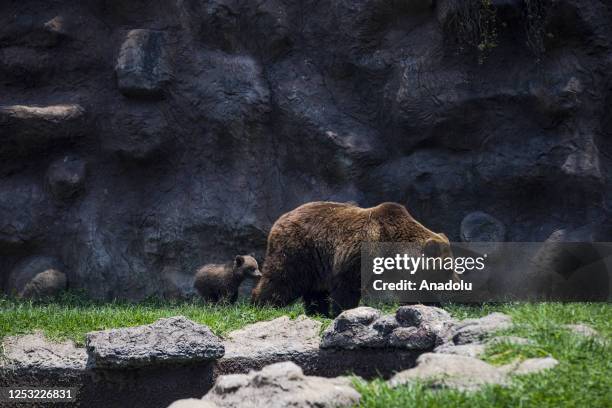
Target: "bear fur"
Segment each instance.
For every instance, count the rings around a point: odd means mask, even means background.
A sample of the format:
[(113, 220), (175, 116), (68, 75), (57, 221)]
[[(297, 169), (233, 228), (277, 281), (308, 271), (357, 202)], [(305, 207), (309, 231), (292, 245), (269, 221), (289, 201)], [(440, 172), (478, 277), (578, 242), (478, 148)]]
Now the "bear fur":
[(224, 264), (209, 264), (204, 266), (197, 271), (195, 277), (194, 286), (198, 293), (206, 300), (212, 302), (226, 301), (235, 302), (238, 296), (239, 288), (244, 279), (249, 277), (257, 279), (261, 276), (258, 265), (257, 260), (249, 255), (237, 255), (234, 261)]
[(322, 202), (311, 202), (303, 205), (283, 215), (274, 223), (268, 237), (267, 250), (261, 278), (251, 295), (254, 304), (269, 303), (279, 306), (284, 306), (302, 297), (307, 313), (329, 314), (329, 305), (331, 301), (333, 315), (358, 306), (361, 294), (361, 242), (408, 242), (420, 244), (429, 256), (452, 256), (448, 239), (444, 234), (434, 233), (415, 220), (402, 205), (395, 203), (384, 203), (372, 208), (362, 208), (350, 203)]

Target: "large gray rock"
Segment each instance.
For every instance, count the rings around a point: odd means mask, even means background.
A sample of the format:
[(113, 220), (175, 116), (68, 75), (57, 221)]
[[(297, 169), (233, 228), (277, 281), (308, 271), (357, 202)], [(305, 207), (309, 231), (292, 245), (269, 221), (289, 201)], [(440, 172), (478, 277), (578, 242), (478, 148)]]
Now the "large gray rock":
[(290, 362), (283, 362), (264, 367), (261, 371), (239, 374), (221, 376), (211, 391), (203, 397), (203, 402), (211, 402), (220, 407), (253, 408), (259, 407), (282, 408), (294, 407), (309, 408), (338, 407), (353, 406), (359, 402), (360, 394), (352, 387), (350, 378), (326, 378), (304, 375), (300, 367)]
[(42, 332), (38, 331), (32, 334), (17, 336), (10, 336), (5, 338), (2, 343), (3, 354), (0, 358), (0, 368), (4, 369), (25, 370), (85, 370), (87, 359), (87, 354), (84, 348), (76, 347), (72, 341), (55, 342), (47, 339)]
[(358, 307), (358, 308), (347, 310), (341, 313), (328, 328), (324, 331), (321, 346), (323, 348), (339, 348), (344, 349), (371, 348), (384, 347), (385, 343), (383, 332), (375, 329), (373, 323), (381, 316), (381, 312), (370, 307)]
[(225, 352), (220, 340), (208, 327), (193, 322), (181, 316), (161, 319), (152, 324), (128, 328), (114, 329), (87, 333), (86, 346), (89, 358), (88, 363), (90, 367), (95, 368), (120, 369), (183, 363), (192, 363), (215, 360), (221, 358)]
[(67, 288), (67, 280), (66, 275), (62, 272), (54, 269), (50, 269), (39, 273), (35, 276), (25, 285), (24, 289), (20, 292), (19, 296), (25, 298), (37, 298), (52, 297), (58, 295)]
[(534, 341), (529, 339), (513, 336), (500, 336), (496, 337), (492, 337), (484, 343), (453, 344), (452, 342), (445, 343), (433, 349), (435, 353), (452, 354), (475, 358), (482, 356), (485, 352), (486, 347), (500, 344), (517, 345), (535, 345)]
[(496, 332), (508, 329), (512, 326), (512, 321), (511, 317), (502, 313), (495, 312), (481, 318), (475, 319), (466, 319), (458, 323), (455, 329), (452, 339), (455, 344), (479, 343), (492, 336)]
[(567, 324), (563, 326), (566, 329), (577, 335), (588, 337), (595, 337), (599, 336), (599, 333), (589, 325), (581, 323), (577, 324)]
[(508, 385), (510, 375), (521, 375), (535, 373), (555, 367), (559, 363), (552, 357), (528, 359), (521, 362), (499, 367), (494, 366), (471, 356), (455, 354), (431, 353), (425, 353), (418, 358), (416, 367), (398, 373), (388, 381), (392, 388), (416, 381), (420, 381), (434, 388), (445, 387), (471, 391), (476, 390), (486, 385)]
[(284, 361), (299, 359), (301, 355), (316, 353), (319, 348), (321, 323), (305, 316), (300, 316), (293, 320), (286, 316), (269, 321), (259, 322), (229, 333), (223, 343), (225, 350), (224, 360), (233, 359), (244, 359), (255, 360), (265, 366), (272, 362)]
[(51, 296), (66, 288), (67, 284), (67, 279), (63, 271), (65, 267), (57, 258), (45, 256), (34, 256), (25, 259), (16, 265), (11, 271), (9, 275), (8, 288), (10, 293), (28, 297), (37, 297), (38, 294)]
[(417, 359), (417, 367), (403, 371), (395, 375), (389, 382), (392, 387), (406, 384), (413, 381), (424, 381), (434, 387), (448, 387), (466, 390), (474, 390), (479, 388), (484, 385), (493, 384), (507, 384), (507, 377), (506, 373), (491, 365), (483, 361), (476, 358), (452, 354), (446, 354), (428, 353), (421, 356)]
[(486, 347), (484, 344), (467, 344), (457, 345), (450, 343), (446, 343), (439, 346), (434, 349), (434, 353), (449, 354), (475, 358), (479, 357), (484, 354)]
[(509, 364), (500, 368), (502, 370), (506, 370), (508, 373), (516, 375), (524, 375), (528, 374), (537, 373), (541, 371), (551, 369), (558, 365), (558, 361), (551, 357), (545, 357), (543, 358), (533, 358), (525, 360), (519, 363), (513, 364)]
[[(305, 373), (331, 377), (342, 375), (349, 371), (366, 378), (386, 377), (397, 371), (413, 365), (416, 358), (421, 351), (417, 349), (424, 340), (430, 340), (428, 335), (419, 333), (412, 338), (401, 339), (391, 353), (379, 343), (364, 342), (362, 337), (358, 346), (350, 336), (334, 335), (327, 347), (321, 347), (321, 322), (302, 316), (294, 319), (284, 316), (273, 320), (255, 323), (228, 334), (223, 342), (226, 351), (225, 356), (216, 362), (215, 371), (216, 375), (243, 373), (260, 369), (270, 364), (285, 361), (294, 362), (302, 368)], [(384, 338), (389, 348), (389, 337), (395, 328), (400, 328), (393, 316), (382, 316), (372, 322), (368, 327), (376, 333), (376, 339)], [(354, 321), (369, 321), (381, 312), (367, 308), (345, 315), (356, 332), (362, 332), (364, 326)], [(422, 329), (412, 328), (418, 332)], [(371, 361), (377, 361), (374, 366)]]
[(456, 320), (453, 319), (448, 312), (440, 308), (430, 306), (418, 305), (411, 305), (409, 306), (401, 306), (396, 312), (395, 316), (400, 325), (405, 326), (418, 326), (422, 327), (434, 335), (435, 344), (439, 345), (450, 340), (452, 335), (452, 331), (456, 325)]
[(350, 350), (376, 348), (391, 348), (411, 350), (429, 350), (449, 339), (454, 322), (448, 313), (438, 308), (420, 305), (414, 306), (403, 306), (398, 309), (395, 315), (384, 315), (378, 310), (368, 307), (360, 307), (343, 311), (325, 331), (321, 343), (321, 348)]
[(115, 69), (119, 89), (125, 96), (158, 96), (162, 94), (164, 84), (170, 80), (170, 66), (165, 45), (166, 37), (164, 32), (145, 29), (135, 29), (128, 32), (120, 50)]

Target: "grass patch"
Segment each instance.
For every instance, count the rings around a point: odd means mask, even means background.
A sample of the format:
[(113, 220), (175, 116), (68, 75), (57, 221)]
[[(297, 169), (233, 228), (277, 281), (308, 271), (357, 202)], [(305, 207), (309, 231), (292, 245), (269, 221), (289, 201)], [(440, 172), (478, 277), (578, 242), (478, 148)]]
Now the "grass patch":
[[(55, 300), (33, 302), (4, 297), (0, 297), (0, 338), (10, 335), (31, 333), (36, 330), (42, 330), (48, 338), (59, 340), (70, 339), (80, 345), (84, 345), (86, 333), (92, 331), (149, 324), (161, 318), (182, 315), (196, 322), (207, 325), (218, 335), (222, 336), (231, 331), (259, 321), (269, 320), (285, 315), (294, 318), (304, 313), (302, 305), (297, 304), (284, 308), (256, 307), (246, 303), (211, 305), (196, 299), (188, 301), (165, 301), (153, 299), (137, 303), (120, 301), (108, 302), (99, 302), (87, 299), (80, 295), (68, 293)], [(325, 321), (330, 319), (319, 318)]]
[[(489, 386), (477, 392), (463, 392), (451, 390), (434, 391), (419, 383), (392, 389), (384, 381), (356, 382), (363, 399), (360, 406), (368, 408), (433, 407), (543, 407), (612, 407), (612, 353), (610, 339), (612, 332), (612, 305), (604, 303), (542, 303), (532, 304), (517, 303), (476, 306), (450, 305), (445, 308), (458, 318), (479, 317), (495, 311), (510, 314), (516, 326), (500, 334), (514, 335), (534, 340), (534, 345), (516, 345), (501, 343), (487, 348), (484, 359), (495, 366), (529, 358), (551, 356), (560, 361), (558, 366), (543, 373), (513, 377), (511, 387)], [(601, 335), (600, 339), (585, 338), (563, 329), (562, 324), (585, 323), (596, 329)]]
[[(450, 390), (434, 391), (419, 383), (392, 389), (382, 379), (366, 382), (356, 381), (356, 386), (362, 394), (361, 407), (466, 407), (612, 407), (612, 352), (610, 346), (612, 334), (612, 305), (604, 303), (526, 303), (508, 303), (473, 306), (459, 305), (446, 305), (445, 309), (458, 319), (482, 316), (492, 312), (502, 312), (512, 315), (515, 327), (502, 333), (528, 338), (534, 341), (534, 345), (497, 344), (488, 348), (484, 359), (497, 365), (533, 357), (552, 356), (561, 362), (556, 368), (543, 373), (514, 378), (510, 387), (489, 386), (478, 392), (469, 393)], [(29, 333), (35, 330), (43, 330), (48, 337), (55, 339), (71, 339), (80, 345), (84, 344), (85, 334), (90, 331), (152, 323), (159, 318), (180, 315), (209, 326), (217, 334), (222, 336), (228, 332), (258, 321), (268, 320), (284, 315), (295, 318), (304, 312), (300, 303), (285, 308), (255, 307), (247, 303), (228, 305), (210, 305), (197, 300), (178, 302), (151, 300), (138, 303), (122, 302), (96, 302), (74, 294), (67, 294), (58, 299), (40, 302), (33, 302), (0, 297), (0, 338), (9, 335)], [(601, 334), (600, 340), (581, 337), (563, 329), (561, 324), (587, 323)], [(395, 306), (385, 306), (383, 311), (390, 313), (395, 310)], [(330, 319), (318, 317), (325, 327), (330, 323)]]

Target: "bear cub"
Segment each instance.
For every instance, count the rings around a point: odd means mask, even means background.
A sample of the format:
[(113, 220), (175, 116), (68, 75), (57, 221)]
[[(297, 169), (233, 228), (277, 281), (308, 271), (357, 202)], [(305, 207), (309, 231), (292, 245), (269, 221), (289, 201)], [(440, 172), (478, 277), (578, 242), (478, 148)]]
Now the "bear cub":
[(238, 296), (239, 288), (244, 279), (248, 277), (258, 279), (261, 275), (259, 269), (257, 260), (253, 257), (249, 255), (237, 255), (234, 261), (224, 264), (209, 264), (202, 267), (196, 272), (194, 286), (198, 293), (206, 300), (212, 302), (226, 301), (235, 302)]

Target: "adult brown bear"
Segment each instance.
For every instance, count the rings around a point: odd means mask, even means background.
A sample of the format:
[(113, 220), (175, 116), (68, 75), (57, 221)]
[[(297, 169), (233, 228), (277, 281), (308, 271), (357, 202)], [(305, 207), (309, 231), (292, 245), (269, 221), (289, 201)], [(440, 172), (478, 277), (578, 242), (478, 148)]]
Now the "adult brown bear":
[(434, 233), (415, 220), (402, 205), (395, 203), (384, 203), (374, 207), (364, 209), (352, 204), (329, 202), (311, 202), (303, 205), (283, 215), (275, 222), (268, 236), (267, 251), (260, 281), (253, 291), (252, 300), (255, 304), (269, 303), (279, 306), (284, 306), (302, 297), (307, 313), (329, 314), (330, 299), (333, 315), (337, 315), (340, 311), (358, 306), (360, 298), (360, 259), (362, 242), (408, 242), (421, 244), (429, 256), (447, 256), (451, 254), (448, 238), (442, 234)]

